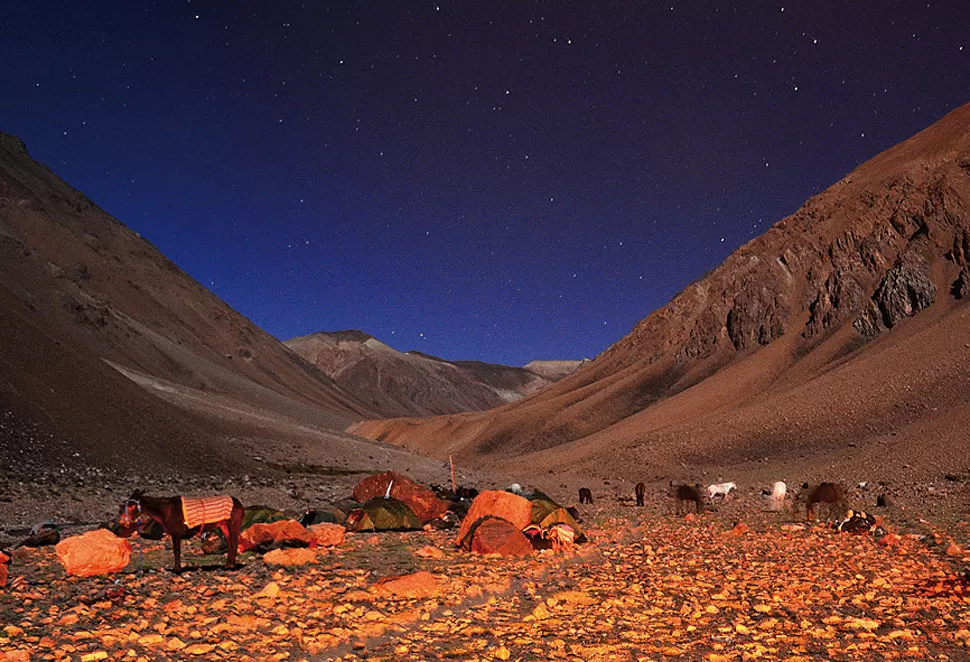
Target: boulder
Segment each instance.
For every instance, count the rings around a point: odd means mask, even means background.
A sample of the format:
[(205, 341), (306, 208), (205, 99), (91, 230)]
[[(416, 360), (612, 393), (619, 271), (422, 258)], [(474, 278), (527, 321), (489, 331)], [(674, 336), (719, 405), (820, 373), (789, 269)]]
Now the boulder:
[(472, 552), (482, 554), (497, 554), (501, 556), (530, 556), (534, 550), (532, 543), (515, 525), (503, 519), (492, 517), (487, 517), (479, 520), (470, 532), (462, 547)]
[(264, 561), (269, 564), (288, 566), (298, 566), (316, 563), (316, 553), (313, 549), (305, 548), (288, 548), (284, 549), (274, 549), (267, 553), (263, 557)]
[(531, 523), (532, 505), (528, 499), (508, 492), (487, 490), (480, 493), (473, 502), (458, 532), (457, 543), (460, 546), (463, 539), (467, 536), (473, 525), (482, 518), (489, 516), (499, 518), (511, 523), (520, 531)]
[(317, 546), (337, 546), (343, 543), (345, 538), (345, 529), (342, 525), (329, 523), (321, 523), (310, 526), (308, 530), (315, 535)]
[[(367, 477), (359, 482), (353, 491), (353, 498), (358, 502), (363, 503), (375, 498), (388, 496), (403, 502), (414, 512), (423, 523), (439, 518), (446, 513), (450, 503), (440, 498), (430, 489), (400, 474), (391, 471)], [(387, 489), (391, 487), (389, 495)]]
[(443, 559), (447, 556), (444, 551), (439, 548), (429, 545), (421, 548), (415, 551), (415, 555), (424, 558), (439, 559)]
[(0, 549), (0, 587), (6, 586), (8, 577), (8, 571), (11, 558), (7, 553)]
[(123, 570), (129, 564), (132, 547), (128, 541), (105, 529), (98, 529), (76, 536), (68, 537), (55, 546), (56, 555), (69, 575), (85, 577), (109, 574)]
[(441, 593), (441, 588), (436, 577), (428, 571), (419, 571), (408, 575), (385, 578), (378, 582), (375, 586), (377, 590), (388, 593), (398, 597), (409, 598), (424, 598), (436, 596)]
[(242, 552), (250, 551), (259, 547), (303, 546), (317, 546), (317, 537), (295, 520), (284, 520), (278, 522), (254, 524), (240, 534), (238, 550)]

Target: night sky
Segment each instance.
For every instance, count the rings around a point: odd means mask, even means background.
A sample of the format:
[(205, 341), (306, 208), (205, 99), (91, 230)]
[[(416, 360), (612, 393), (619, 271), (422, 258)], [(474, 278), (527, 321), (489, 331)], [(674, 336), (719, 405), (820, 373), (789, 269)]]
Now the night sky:
[(325, 330), (361, 329), (401, 350), (416, 349), (440, 356), (521, 365), (530, 360), (593, 357), (743, 244), (866, 160), (970, 100), (970, 13), (965, 2), (626, 2), (622, 3), (448, 2), (55, 2), (6, 0), (0, 8), (0, 130), (20, 136), (36, 158), (145, 238), (230, 305), (281, 340)]

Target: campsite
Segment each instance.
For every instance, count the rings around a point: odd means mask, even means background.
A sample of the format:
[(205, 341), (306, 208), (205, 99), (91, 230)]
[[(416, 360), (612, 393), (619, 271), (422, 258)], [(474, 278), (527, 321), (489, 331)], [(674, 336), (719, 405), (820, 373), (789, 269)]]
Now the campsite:
[(709, 662), (907, 660), (970, 661), (970, 13), (959, 3), (378, 3), (12, 2), (0, 15), (0, 300), (0, 662), (313, 661)]
[[(632, 492), (599, 493), (592, 506), (562, 499), (579, 516), (583, 542), (515, 551), (479, 553), (459, 544), (468, 518), (451, 524), (423, 525), (415, 514), (393, 522), (373, 508), (384, 497), (368, 497), (374, 489), (393, 492), (388, 475), (420, 494), (429, 489), (396, 473), (360, 478), (353, 489), (364, 503), (348, 498), (314, 516), (328, 519), (353, 505), (369, 504), (375, 520), (348, 528), (324, 520), (306, 529), (277, 510), (247, 508), (247, 531), (282, 523), (307, 531), (326, 526), (340, 531), (315, 545), (312, 537), (280, 546), (270, 535), (241, 544), (237, 568), (224, 569), (224, 552), (195, 538), (184, 543), (182, 574), (173, 573), (169, 539), (132, 538), (129, 562), (120, 571), (86, 577), (67, 575), (52, 545), (12, 550), (6, 588), (0, 596), (0, 646), (5, 660), (204, 659), (249, 660), (668, 660), (965, 659), (970, 649), (970, 579), (967, 568), (970, 528), (965, 520), (942, 517), (935, 523), (906, 515), (905, 507), (882, 508), (871, 531), (844, 534), (823, 518), (805, 522), (804, 505), (791, 498), (781, 510), (770, 508), (765, 496), (741, 484), (737, 495), (705, 501), (701, 514), (678, 515), (668, 487), (651, 484), (643, 507), (636, 507)], [(546, 528), (572, 519), (569, 511), (539, 491), (531, 501), (503, 490), (486, 490), (454, 510), (475, 515), (475, 499), (514, 504), (504, 512), (521, 529), (535, 522)], [(352, 479), (326, 479), (350, 495)]]

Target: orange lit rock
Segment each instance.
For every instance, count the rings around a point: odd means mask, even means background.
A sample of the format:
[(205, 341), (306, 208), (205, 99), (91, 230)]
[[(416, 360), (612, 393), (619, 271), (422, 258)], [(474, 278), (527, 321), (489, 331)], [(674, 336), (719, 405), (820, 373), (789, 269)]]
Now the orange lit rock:
[(405, 503), (418, 517), (424, 523), (439, 518), (448, 510), (448, 502), (438, 498), (432, 490), (400, 474), (391, 471), (367, 477), (359, 482), (353, 491), (353, 499), (361, 503), (366, 502), (373, 498), (387, 496), (388, 486), (392, 487), (389, 496)]
[(10, 561), (10, 557), (2, 551), (0, 551), (0, 587), (6, 586), (8, 577), (8, 570)]
[(512, 524), (520, 531), (529, 525), (531, 521), (531, 502), (520, 496), (508, 492), (487, 490), (480, 493), (474, 500), (460, 527), (456, 542), (460, 545), (462, 541), (476, 522), (483, 517), (489, 516), (503, 519)]
[(466, 540), (464, 547), (470, 551), (481, 554), (497, 554), (501, 556), (530, 556), (534, 551), (532, 544), (526, 536), (514, 525), (504, 519), (496, 518), (483, 519), (469, 534), (471, 540)]
[(132, 548), (129, 542), (105, 529), (98, 529), (76, 536), (66, 538), (55, 546), (56, 555), (68, 574), (84, 577), (102, 575), (120, 571), (128, 565)]
[(441, 589), (435, 576), (428, 571), (420, 571), (412, 574), (384, 579), (375, 585), (377, 589), (400, 597), (411, 598), (423, 598), (436, 596), (441, 593)]
[(264, 555), (263, 559), (266, 563), (278, 565), (291, 566), (305, 565), (316, 562), (316, 553), (313, 549), (307, 548), (287, 548), (273, 550)]
[(891, 547), (897, 545), (901, 541), (901, 537), (894, 533), (888, 533), (877, 540), (877, 543), (882, 546)]
[(314, 546), (318, 543), (316, 535), (294, 520), (283, 520), (278, 522), (268, 523), (256, 523), (241, 533), (238, 550), (244, 552), (252, 550), (262, 544), (270, 544), (286, 542), (301, 542), (309, 546)]
[(331, 523), (319, 523), (308, 528), (315, 535), (318, 546), (337, 546), (343, 543), (346, 531), (342, 525)]
[(414, 554), (420, 557), (427, 558), (442, 559), (446, 557), (445, 552), (439, 548), (430, 545), (420, 548)]

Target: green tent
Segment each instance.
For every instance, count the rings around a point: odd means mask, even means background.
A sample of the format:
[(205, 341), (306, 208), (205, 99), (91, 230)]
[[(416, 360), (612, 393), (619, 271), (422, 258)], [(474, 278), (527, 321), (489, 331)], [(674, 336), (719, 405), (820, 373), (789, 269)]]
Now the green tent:
[(351, 531), (383, 531), (406, 530), (419, 530), (423, 528), (422, 522), (408, 506), (402, 502), (395, 499), (387, 499), (379, 497), (367, 501), (348, 515), (346, 527)]
[(342, 525), (346, 522), (348, 514), (355, 509), (360, 508), (361, 503), (350, 499), (343, 499), (331, 504), (322, 504), (308, 509), (300, 519), (300, 523), (307, 527), (320, 523), (334, 523)]
[(271, 523), (291, 519), (296, 519), (297, 515), (289, 515), (282, 511), (266, 506), (255, 505), (257, 506), (245, 506), (244, 511), (243, 520), (241, 530), (249, 529), (253, 524), (262, 523)]
[(347, 517), (346, 513), (335, 507), (331, 506), (324, 506), (318, 509), (310, 509), (299, 519), (300, 523), (307, 527), (321, 523), (331, 523), (343, 525), (346, 521)]
[(545, 529), (557, 523), (567, 524), (576, 532), (576, 542), (585, 542), (585, 536), (580, 526), (567, 510), (542, 493), (537, 492), (531, 500), (531, 522)]

